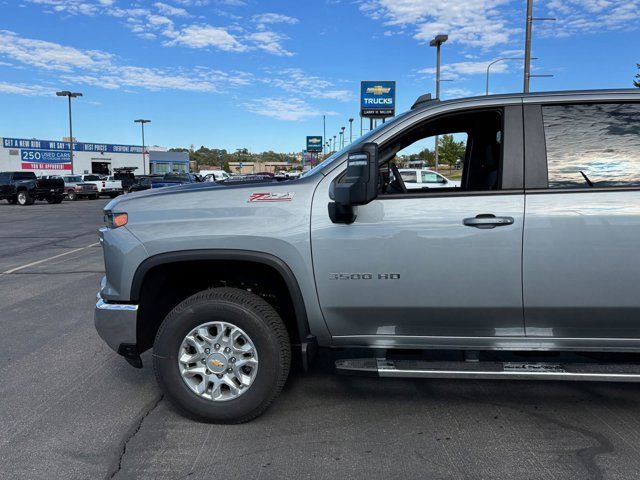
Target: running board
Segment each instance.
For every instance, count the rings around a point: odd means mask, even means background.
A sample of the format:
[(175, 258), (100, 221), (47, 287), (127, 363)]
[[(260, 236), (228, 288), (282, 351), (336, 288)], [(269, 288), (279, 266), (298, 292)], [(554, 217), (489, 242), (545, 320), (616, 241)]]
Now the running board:
[(617, 382), (640, 382), (640, 364), (627, 364), (547, 363), (512, 362), (464, 362), (397, 360), (366, 358), (361, 359), (344, 359), (335, 361), (337, 373), (369, 376), (415, 378), (480, 379), (548, 380), (596, 381)]

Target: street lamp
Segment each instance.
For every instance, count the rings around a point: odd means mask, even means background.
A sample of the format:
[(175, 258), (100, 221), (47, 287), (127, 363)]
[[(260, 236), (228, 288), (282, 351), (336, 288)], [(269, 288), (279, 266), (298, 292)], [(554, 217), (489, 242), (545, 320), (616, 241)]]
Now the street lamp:
[(146, 167), (145, 150), (145, 146), (144, 127), (145, 123), (149, 123), (152, 121), (150, 120), (142, 119), (138, 119), (133, 121), (135, 122), (133, 123), (139, 123), (141, 124), (142, 134), (142, 149), (143, 171), (143, 175), (146, 175)]
[[(524, 58), (522, 57), (502, 57), (504, 58), (499, 58), (489, 63), (487, 67), (486, 74), (486, 95), (489, 95), (489, 74), (491, 66), (492, 66), (497, 63), (503, 61), (520, 60), (524, 60)], [(531, 60), (537, 60), (537, 57), (532, 57)]]
[(441, 45), (448, 40), (448, 35), (441, 34), (436, 36), (431, 40), (429, 45), (432, 47), (436, 47), (437, 51), (436, 77), (436, 100), (439, 100), (440, 96), (440, 87), (441, 53)]
[(346, 127), (342, 125), (340, 133), (341, 137), (341, 148), (344, 148), (345, 144), (345, 135), (344, 135)]
[(349, 118), (349, 122), (350, 138), (350, 145), (353, 141), (353, 138), (352, 127), (354, 119), (353, 118)]
[(55, 93), (56, 95), (62, 97), (68, 97), (69, 124), (69, 135), (70, 151), (71, 173), (73, 173), (74, 166), (73, 159), (73, 143), (72, 122), (72, 118), (71, 99), (74, 98), (83, 96), (83, 94), (79, 92), (61, 91)]
[[(441, 35), (437, 35), (431, 40), (429, 45), (432, 47), (436, 47), (437, 51), (436, 72), (436, 100), (440, 99), (440, 81), (441, 65), (441, 45), (448, 40), (448, 35), (442, 34)], [(435, 139), (434, 154), (435, 169), (437, 172), (438, 166), (438, 136), (436, 135)]]
[(333, 135), (333, 150), (335, 153), (336, 149), (336, 135)]

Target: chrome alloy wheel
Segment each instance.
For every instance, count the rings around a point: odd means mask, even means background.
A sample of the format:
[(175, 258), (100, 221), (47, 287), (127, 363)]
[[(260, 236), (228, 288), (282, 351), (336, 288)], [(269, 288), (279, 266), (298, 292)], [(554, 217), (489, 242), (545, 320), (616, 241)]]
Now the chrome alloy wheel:
[(178, 353), (178, 367), (183, 380), (188, 387), (198, 396), (213, 401), (227, 401), (237, 398), (249, 389), (256, 376), (258, 368), (258, 357), (256, 349), (250, 337), (242, 330), (233, 324), (225, 322), (209, 322), (198, 326), (189, 332), (183, 340)]

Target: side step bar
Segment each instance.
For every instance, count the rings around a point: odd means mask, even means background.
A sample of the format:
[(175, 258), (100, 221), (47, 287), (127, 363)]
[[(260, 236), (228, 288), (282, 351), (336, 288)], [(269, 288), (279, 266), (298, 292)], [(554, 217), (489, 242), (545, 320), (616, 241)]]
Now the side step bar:
[(496, 362), (460, 362), (408, 360), (392, 360), (381, 358), (364, 358), (362, 359), (342, 359), (335, 362), (337, 372), (342, 374), (387, 377), (417, 378), (480, 379), (548, 380), (596, 381), (617, 382), (640, 382), (640, 364), (560, 363)]

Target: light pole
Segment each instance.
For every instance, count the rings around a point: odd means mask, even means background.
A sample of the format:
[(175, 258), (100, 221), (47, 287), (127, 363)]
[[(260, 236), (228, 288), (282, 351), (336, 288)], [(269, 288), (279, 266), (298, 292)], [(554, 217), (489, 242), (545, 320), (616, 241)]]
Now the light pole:
[[(441, 45), (448, 40), (448, 35), (440, 34), (442, 35), (437, 35), (431, 40), (429, 45), (432, 47), (436, 47), (437, 51), (436, 68), (436, 100), (440, 100), (440, 89), (441, 57)], [(435, 170), (438, 171), (438, 137), (436, 134), (435, 139), (434, 154)]]
[(345, 144), (345, 139), (346, 141), (345, 135), (345, 131), (346, 127), (344, 126), (341, 127), (341, 133), (340, 131), (341, 137), (341, 149), (344, 148)]
[(532, 27), (533, 21), (555, 21), (555, 18), (533, 18), (533, 0), (527, 0), (526, 20), (525, 39), (524, 75), (524, 80), (523, 93), (529, 93), (530, 89), (530, 77), (550, 77), (553, 75), (531, 75), (530, 71), (531, 51), (531, 47)]
[(349, 118), (349, 125), (350, 135), (350, 139), (349, 143), (351, 144), (353, 141), (353, 134), (352, 127), (354, 119), (353, 118)]
[(436, 100), (439, 100), (440, 96), (440, 81), (441, 59), (441, 45), (448, 40), (448, 35), (437, 35), (431, 40), (429, 45), (432, 47), (436, 47), (437, 51), (436, 76)]
[(336, 135), (333, 135), (333, 150), (335, 153), (336, 149)]
[(61, 91), (56, 92), (56, 95), (62, 97), (68, 97), (69, 127), (69, 133), (70, 153), (71, 173), (74, 174), (73, 151), (73, 144), (72, 121), (72, 116), (71, 99), (74, 98), (83, 96), (83, 94), (79, 92)]
[(142, 150), (143, 170), (143, 175), (146, 175), (146, 168), (145, 147), (144, 126), (144, 125), (151, 122), (151, 120), (142, 119), (141, 119), (134, 120), (134, 123), (139, 123), (141, 124), (142, 136)]
[(323, 114), (323, 141), (325, 142), (323, 145), (323, 155), (325, 154), (326, 136), (326, 116), (327, 115)]
[[(524, 60), (524, 58), (522, 57), (502, 57), (504, 58), (499, 58), (489, 63), (487, 67), (486, 74), (486, 95), (489, 95), (489, 78), (490, 68), (495, 64), (502, 61), (520, 60)], [(533, 57), (530, 59), (534, 60), (538, 58), (537, 57)]]

